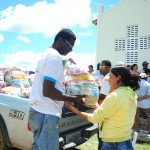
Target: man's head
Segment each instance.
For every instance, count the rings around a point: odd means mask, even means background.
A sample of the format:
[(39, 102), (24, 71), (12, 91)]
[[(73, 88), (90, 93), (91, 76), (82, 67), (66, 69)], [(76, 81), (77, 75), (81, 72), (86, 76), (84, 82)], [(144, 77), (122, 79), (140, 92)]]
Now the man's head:
[(130, 72), (131, 68), (131, 65), (127, 65), (126, 67), (128, 71), (129, 70)]
[(105, 60), (101, 61), (99, 68), (100, 66), (100, 74), (104, 75), (104, 76), (108, 73), (110, 72), (111, 66), (111, 62), (108, 60)]
[(93, 70), (93, 65), (89, 65), (88, 67), (89, 71), (87, 71), (91, 73), (95, 70)]
[(146, 61), (145, 61), (142, 63), (143, 69), (144, 70), (148, 69), (148, 64), (150, 64)]
[(72, 51), (76, 38), (75, 34), (72, 32), (72, 30), (66, 28), (61, 30), (60, 30), (55, 37), (54, 42), (52, 46), (54, 48), (62, 55), (66, 55), (70, 52)]

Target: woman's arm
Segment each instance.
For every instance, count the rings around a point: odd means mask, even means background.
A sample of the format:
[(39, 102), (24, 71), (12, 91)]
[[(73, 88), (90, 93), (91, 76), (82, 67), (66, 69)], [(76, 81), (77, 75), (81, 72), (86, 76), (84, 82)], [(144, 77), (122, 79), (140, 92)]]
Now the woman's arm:
[(74, 107), (71, 103), (67, 102), (65, 104), (66, 109), (67, 108), (76, 114), (87, 120), (88, 113), (79, 111), (78, 109)]

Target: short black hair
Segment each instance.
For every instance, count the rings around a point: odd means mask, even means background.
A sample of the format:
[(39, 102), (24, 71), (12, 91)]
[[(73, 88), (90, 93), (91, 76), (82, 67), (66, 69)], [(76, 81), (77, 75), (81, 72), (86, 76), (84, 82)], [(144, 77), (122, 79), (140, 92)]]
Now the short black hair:
[(111, 62), (108, 60), (103, 60), (102, 63), (104, 63), (106, 66), (111, 67)]
[(92, 67), (93, 69), (93, 65), (89, 65), (88, 67)]
[(131, 69), (132, 71), (134, 67), (138, 65), (137, 64), (133, 64), (131, 67)]
[(99, 70), (100, 63), (98, 63), (97, 66), (97, 70)]
[(72, 30), (68, 29), (69, 28), (65, 28), (61, 30), (60, 30), (57, 34), (54, 39), (54, 43), (55, 42), (60, 38), (62, 38), (68, 40), (72, 39), (76, 40), (76, 37)]

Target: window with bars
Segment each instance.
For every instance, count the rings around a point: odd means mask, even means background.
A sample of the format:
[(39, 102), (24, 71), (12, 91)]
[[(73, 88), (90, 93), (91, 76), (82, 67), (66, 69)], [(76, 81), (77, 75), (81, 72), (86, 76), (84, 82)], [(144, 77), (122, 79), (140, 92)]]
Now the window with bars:
[(126, 60), (126, 64), (132, 64), (136, 63), (137, 65), (138, 61), (138, 52), (134, 51), (136, 52), (132, 51), (134, 52), (127, 52)]
[(136, 26), (127, 26), (127, 37), (130, 38), (138, 37), (138, 25), (134, 25)]
[(127, 50), (133, 50), (131, 51), (136, 50), (138, 49), (138, 38), (128, 38), (127, 41)]
[(129, 64), (137, 63), (138, 61), (138, 50), (137, 52), (138, 48), (138, 26), (136, 25), (132, 26), (127, 26), (127, 43), (126, 47), (127, 45), (126, 50), (127, 50), (126, 53), (126, 63)]
[(140, 37), (139, 40), (139, 45), (140, 49), (150, 49), (150, 37)]
[(124, 51), (125, 49), (125, 39), (119, 39), (115, 40), (115, 51)]
[(125, 39), (116, 39), (115, 42), (115, 51), (122, 51), (126, 50), (126, 64), (129, 64), (138, 63), (138, 49), (150, 49), (150, 36), (144, 37), (138, 37), (138, 25), (130, 25), (132, 26), (127, 26), (127, 38)]

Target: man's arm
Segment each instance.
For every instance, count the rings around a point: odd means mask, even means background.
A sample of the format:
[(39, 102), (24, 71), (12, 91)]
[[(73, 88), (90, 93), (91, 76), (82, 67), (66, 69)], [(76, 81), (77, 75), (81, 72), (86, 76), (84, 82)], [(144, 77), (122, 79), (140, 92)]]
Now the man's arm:
[(77, 103), (77, 104), (82, 105), (83, 103), (83, 102), (82, 98), (86, 96), (80, 95), (76, 96), (66, 95), (68, 94), (63, 94), (62, 92), (55, 88), (55, 83), (51, 81), (47, 80), (44, 80), (43, 85), (43, 96), (47, 97), (54, 100), (61, 101), (65, 101)]
[(100, 105), (106, 97), (107, 96), (103, 94), (99, 94), (99, 98), (98, 103)]

